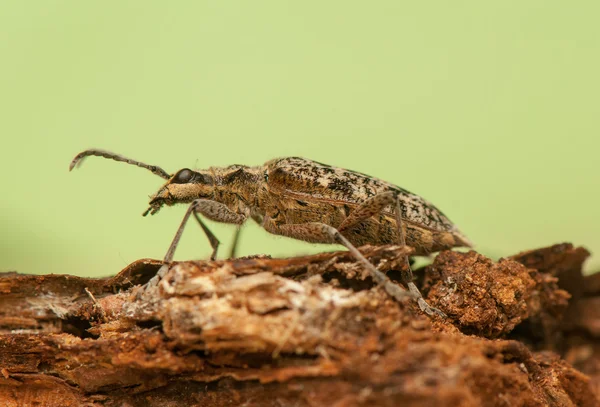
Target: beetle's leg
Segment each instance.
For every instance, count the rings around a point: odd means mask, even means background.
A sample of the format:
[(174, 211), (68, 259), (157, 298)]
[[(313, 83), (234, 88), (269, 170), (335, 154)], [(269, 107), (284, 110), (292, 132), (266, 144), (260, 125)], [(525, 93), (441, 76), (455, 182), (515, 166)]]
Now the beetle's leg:
[[(245, 215), (236, 213), (232, 211), (225, 205), (214, 201), (203, 199), (197, 199), (190, 204), (167, 252), (164, 258), (164, 263), (169, 263), (172, 261), (175, 250), (178, 244), (186, 224), (191, 214), (196, 212), (201, 214), (212, 220), (225, 223), (229, 223), (241, 225), (246, 219)], [(213, 254), (216, 250), (213, 245)]]
[(389, 191), (372, 196), (366, 200), (358, 207), (349, 214), (340, 225), (337, 229), (341, 232), (352, 227), (365, 220), (375, 215), (379, 214), (387, 207), (395, 203), (396, 199), (395, 192)]
[(286, 236), (306, 241), (329, 243), (337, 243), (345, 246), (356, 259), (361, 262), (368, 271), (375, 282), (383, 286), (386, 292), (396, 300), (400, 301), (409, 297), (414, 297), (415, 293), (409, 292), (404, 289), (390, 280), (384, 273), (380, 271), (363, 256), (357, 248), (353, 245), (334, 227), (321, 223), (287, 224), (278, 225), (266, 218), (263, 227), (270, 233)]
[(237, 246), (238, 243), (241, 230), (241, 227), (237, 227), (234, 235), (232, 244), (229, 255), (229, 259), (231, 259), (235, 258), (236, 254)]
[(217, 252), (220, 242), (218, 239), (202, 220), (195, 210), (192, 213), (207, 237), (213, 250), (210, 259), (215, 261)]
[[(392, 206), (396, 217), (398, 232), (399, 243), (402, 247), (406, 245), (402, 218), (401, 212), (400, 200), (396, 192), (388, 191), (371, 197), (365, 201), (357, 208), (343, 221), (338, 230), (342, 232), (375, 215), (380, 213), (387, 207)], [(414, 279), (408, 256), (405, 257), (407, 274), (403, 278), (410, 292), (417, 298), (420, 309), (430, 315), (436, 314), (445, 317), (443, 312), (433, 307), (429, 306), (414, 283)]]
[[(229, 259), (233, 259), (237, 257), (236, 256), (237, 246), (239, 241), (239, 237), (241, 233), (241, 226), (239, 226), (236, 230), (233, 240), (229, 255)], [(262, 225), (263, 219), (261, 215), (257, 214), (251, 214), (252, 219), (259, 225)]]
[[(157, 272), (145, 285), (146, 289), (156, 286), (163, 278), (169, 270), (169, 264), (172, 261), (175, 250), (183, 232), (183, 230), (191, 214), (195, 211), (196, 207), (196, 201), (193, 201), (188, 208), (185, 214), (173, 240), (163, 260), (163, 264)], [(141, 294), (142, 292), (137, 294)]]
[[(418, 304), (421, 310), (430, 315), (436, 314), (444, 319), (446, 316), (442, 311), (434, 307), (431, 307), (425, 300), (415, 284), (411, 266), (407, 255), (405, 258), (407, 274), (405, 278), (405, 281), (410, 292), (416, 296)], [(395, 205), (394, 209), (398, 230), (399, 242), (402, 246), (406, 245), (403, 227), (402, 213), (399, 199), (396, 193), (395, 196)]]

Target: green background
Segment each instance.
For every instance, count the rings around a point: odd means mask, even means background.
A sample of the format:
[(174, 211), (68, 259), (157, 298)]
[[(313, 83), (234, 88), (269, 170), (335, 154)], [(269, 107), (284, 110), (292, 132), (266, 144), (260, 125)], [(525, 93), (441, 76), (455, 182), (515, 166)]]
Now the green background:
[[(32, 273), (69, 273), (98, 276), (114, 274), (131, 261), (144, 257), (162, 258), (186, 208), (164, 208), (156, 217), (142, 218), (149, 197), (163, 181), (145, 170), (92, 157), (79, 169), (69, 174), (67, 167), (74, 155), (90, 146), (107, 149), (174, 171), (180, 168), (262, 163), (277, 156), (297, 155), (371, 174), (420, 194), (440, 207), (487, 255), (499, 256), (568, 240), (600, 253), (599, 179), (600, 91), (599, 3), (595, 1), (464, 1), (442, 2), (374, 1), (278, 1), (249, 2), (79, 1), (4, 1), (0, 7), (0, 128), (1, 146), (0, 269)], [(291, 255), (330, 249), (270, 235), (249, 223), (242, 234), (241, 254)], [(189, 225), (176, 259), (205, 258), (211, 250), (196, 225)], [(213, 230), (227, 247), (235, 228), (211, 223)], [(597, 256), (587, 266), (590, 271), (600, 266)]]

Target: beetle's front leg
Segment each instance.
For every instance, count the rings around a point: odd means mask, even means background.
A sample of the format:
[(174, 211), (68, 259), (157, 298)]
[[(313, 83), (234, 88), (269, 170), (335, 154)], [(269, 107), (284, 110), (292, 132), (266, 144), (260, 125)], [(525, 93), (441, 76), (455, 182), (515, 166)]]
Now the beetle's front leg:
[(158, 271), (156, 275), (146, 284), (146, 288), (153, 287), (157, 285), (167, 272), (177, 246), (180, 240), (186, 224), (192, 214), (195, 216), (210, 242), (213, 249), (211, 260), (214, 260), (220, 242), (196, 214), (199, 213), (208, 218), (219, 222), (236, 224), (241, 225), (246, 219), (245, 215), (236, 213), (232, 211), (225, 205), (214, 201), (203, 199), (197, 199), (192, 202), (188, 208), (168, 250), (163, 260), (164, 264)]
[(168, 250), (164, 258), (164, 263), (170, 263), (173, 258), (175, 250), (180, 240), (186, 224), (192, 212), (205, 232), (211, 244), (213, 251), (211, 259), (215, 259), (219, 241), (197, 215), (199, 213), (214, 221), (240, 225), (245, 222), (246, 218), (245, 214), (239, 214), (232, 211), (225, 205), (214, 201), (203, 199), (197, 199), (191, 203), (187, 210)]
[(390, 280), (384, 273), (380, 271), (360, 253), (356, 247), (351, 243), (334, 227), (321, 223), (289, 224), (282, 224), (278, 225), (269, 219), (265, 219), (262, 226), (270, 233), (286, 236), (306, 241), (329, 243), (337, 243), (345, 246), (356, 259), (361, 262), (368, 271), (375, 282), (383, 286), (386, 292), (396, 300), (400, 301), (409, 297), (414, 297), (415, 293), (406, 291), (401, 287)]

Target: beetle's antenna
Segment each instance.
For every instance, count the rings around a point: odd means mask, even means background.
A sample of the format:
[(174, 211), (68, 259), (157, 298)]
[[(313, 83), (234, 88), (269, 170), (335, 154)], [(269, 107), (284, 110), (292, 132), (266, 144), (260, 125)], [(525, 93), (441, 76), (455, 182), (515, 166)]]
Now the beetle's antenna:
[(159, 166), (150, 165), (134, 160), (125, 157), (120, 155), (103, 150), (97, 149), (89, 149), (77, 154), (70, 164), (69, 168), (70, 172), (76, 166), (80, 165), (84, 158), (88, 156), (98, 156), (133, 165), (150, 170), (153, 173), (167, 180), (171, 178), (171, 176)]

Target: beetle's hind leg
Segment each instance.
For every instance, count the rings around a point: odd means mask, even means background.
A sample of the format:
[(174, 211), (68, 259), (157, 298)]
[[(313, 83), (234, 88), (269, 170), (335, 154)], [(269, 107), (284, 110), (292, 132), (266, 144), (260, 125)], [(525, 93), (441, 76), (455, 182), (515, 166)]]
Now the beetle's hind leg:
[[(432, 307), (426, 302), (421, 293), (415, 284), (409, 257), (405, 255), (405, 263), (407, 272), (404, 279), (410, 292), (416, 296), (418, 304), (421, 310), (429, 315), (433, 315), (436, 314), (444, 318), (447, 316), (440, 310), (434, 307)], [(398, 230), (399, 242), (402, 246), (406, 245), (402, 219), (400, 202), (397, 194), (394, 194), (395, 205), (394, 209)]]
[[(402, 214), (399, 197), (397, 193), (393, 191), (388, 191), (373, 196), (368, 199), (352, 212), (348, 216), (342, 223), (338, 229), (342, 233), (346, 230), (375, 215), (380, 213), (387, 207), (392, 206), (395, 214), (398, 231), (399, 245), (405, 246), (406, 242), (403, 225)], [(417, 300), (420, 309), (429, 315), (436, 314), (440, 316), (445, 317), (443, 312), (427, 304), (414, 282), (414, 278), (408, 256), (405, 259), (407, 272), (403, 273), (403, 279), (409, 290)]]
[(354, 257), (362, 263), (377, 284), (382, 285), (387, 293), (394, 298), (399, 301), (415, 296), (415, 294), (404, 289), (399, 285), (390, 280), (384, 273), (380, 271), (360, 253), (356, 247), (350, 242), (335, 228), (323, 223), (283, 224), (278, 225), (266, 217), (263, 226), (267, 231), (274, 234), (286, 236), (310, 242), (337, 243), (346, 247)]

